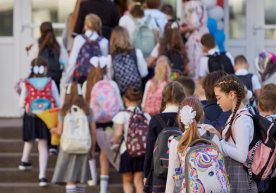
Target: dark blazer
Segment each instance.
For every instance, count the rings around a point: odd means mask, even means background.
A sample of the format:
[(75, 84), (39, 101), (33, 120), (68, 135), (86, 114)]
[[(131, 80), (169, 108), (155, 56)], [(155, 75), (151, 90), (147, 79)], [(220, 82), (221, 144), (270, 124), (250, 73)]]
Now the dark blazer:
[(109, 40), (111, 33), (113, 28), (117, 26), (120, 18), (118, 10), (116, 4), (107, 0), (88, 0), (86, 1), (81, 3), (80, 6), (79, 13), (74, 30), (75, 33), (80, 34), (81, 34), (84, 26), (85, 16), (91, 13), (93, 13), (97, 15), (101, 18), (103, 27), (102, 30), (102, 35)]

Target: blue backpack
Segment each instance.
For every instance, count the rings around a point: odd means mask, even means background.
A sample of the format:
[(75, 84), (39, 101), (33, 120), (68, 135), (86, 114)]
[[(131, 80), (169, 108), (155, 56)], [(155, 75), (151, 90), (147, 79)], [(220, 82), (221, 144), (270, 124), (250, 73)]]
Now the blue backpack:
[(101, 56), (102, 54), (99, 43), (101, 41), (102, 37), (99, 37), (95, 40), (90, 40), (88, 36), (82, 35), (82, 36), (85, 40), (85, 42), (81, 48), (78, 55), (77, 60), (77, 66), (74, 72), (73, 76), (77, 81), (80, 77), (84, 77), (86, 78), (91, 67), (90, 60), (93, 56)]

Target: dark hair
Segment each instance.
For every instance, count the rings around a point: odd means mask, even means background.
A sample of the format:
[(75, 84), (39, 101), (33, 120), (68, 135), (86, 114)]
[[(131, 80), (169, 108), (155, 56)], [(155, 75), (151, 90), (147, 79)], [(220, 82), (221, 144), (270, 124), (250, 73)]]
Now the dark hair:
[(263, 86), (260, 91), (260, 94), (258, 98), (258, 104), (261, 109), (262, 110), (267, 112), (269, 111), (273, 111), (275, 114), (276, 108), (276, 85), (271, 83)]
[(202, 34), (201, 40), (201, 44), (206, 47), (206, 48), (211, 49), (216, 47), (216, 43), (214, 38), (212, 34), (208, 33), (207, 33), (203, 35)]
[(226, 93), (227, 95), (230, 91), (234, 91), (237, 97), (237, 102), (232, 114), (229, 124), (229, 128), (226, 133), (225, 135), (226, 139), (227, 142), (228, 140), (232, 134), (232, 130), (231, 127), (233, 122), (235, 118), (235, 116), (241, 104), (243, 99), (244, 99), (246, 94), (245, 91), (245, 87), (243, 83), (241, 82), (239, 78), (234, 75), (226, 75), (218, 80), (215, 85), (215, 87), (220, 88), (221, 91)]
[(223, 71), (215, 71), (210, 73), (203, 79), (203, 83), (202, 86), (204, 90), (207, 101), (216, 100), (216, 97), (214, 91), (214, 87), (216, 82), (221, 78), (227, 75), (227, 73)]
[(195, 91), (195, 83), (193, 79), (189, 77), (185, 76), (181, 76), (174, 81), (176, 81), (180, 83), (181, 83), (181, 84), (184, 88), (185, 95), (188, 96), (193, 96)]
[(179, 82), (175, 81), (171, 81), (173, 82), (169, 82), (164, 88), (162, 92), (162, 99), (160, 112), (162, 112), (165, 108), (167, 103), (171, 103), (180, 104), (185, 97), (184, 89), (182, 85)]
[(235, 57), (234, 62), (236, 64), (244, 63), (247, 64), (248, 62), (245, 56), (243, 55), (239, 55)]
[(276, 73), (276, 63), (274, 63), (270, 58), (269, 61), (268, 61), (264, 70), (263, 73), (260, 73), (262, 81), (264, 81), (269, 78), (272, 74)]
[(170, 4), (163, 4), (160, 10), (167, 15), (174, 17), (174, 13), (173, 8)]
[(39, 55), (43, 49), (47, 47), (51, 49), (59, 56), (60, 56), (60, 47), (56, 39), (52, 25), (52, 23), (50, 22), (43, 22), (40, 26), (40, 31), (41, 35), (39, 39), (38, 38), (39, 50)]
[(42, 57), (36, 57), (38, 58), (34, 58), (31, 62), (31, 71), (29, 75), (29, 78), (36, 77), (45, 77), (46, 75), (46, 73), (42, 74), (35, 74), (33, 71), (33, 67), (36, 66), (44, 66), (46, 69), (48, 66), (48, 61)]
[(160, 5), (161, 5), (160, 0), (146, 0), (146, 2), (147, 8), (152, 9), (159, 9)]
[(134, 5), (130, 11), (131, 16), (133, 16), (135, 18), (140, 18), (144, 17), (144, 9), (142, 3), (138, 1), (134, 1)]
[[(71, 85), (67, 85), (70, 86), (71, 86), (70, 91), (70, 93), (66, 93), (64, 99), (64, 103), (61, 109), (61, 112), (64, 117), (70, 110), (73, 105), (75, 105), (79, 107), (84, 111), (86, 115), (89, 115), (90, 111), (90, 110), (82, 95), (79, 94), (78, 87), (78, 83), (76, 82), (72, 82)], [(68, 90), (68, 87), (67, 88)]]
[(132, 102), (141, 102), (142, 98), (142, 92), (140, 90), (133, 87), (128, 87), (124, 93), (124, 95), (123, 96), (128, 100)]

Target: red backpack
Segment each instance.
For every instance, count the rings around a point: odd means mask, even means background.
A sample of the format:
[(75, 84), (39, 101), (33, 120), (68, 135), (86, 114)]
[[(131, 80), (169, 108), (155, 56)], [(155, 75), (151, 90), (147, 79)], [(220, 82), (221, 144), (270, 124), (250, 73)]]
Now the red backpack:
[(143, 112), (140, 112), (136, 107), (133, 112), (128, 110), (126, 111), (130, 113), (131, 113), (128, 130), (126, 142), (126, 146), (128, 153), (131, 157), (136, 157), (145, 155), (146, 149), (146, 141), (148, 130), (149, 123)]
[(25, 102), (26, 112), (30, 112), (36, 114), (38, 114), (46, 110), (54, 107), (55, 105), (55, 100), (51, 94), (52, 80), (51, 81), (50, 77), (48, 81), (43, 88), (39, 89), (32, 84), (29, 80), (26, 80), (25, 85), (26, 83), (26, 88), (28, 93), (25, 99)]
[(154, 89), (152, 88), (153, 84), (154, 84), (152, 80), (150, 80), (151, 84), (147, 92), (145, 97), (144, 108), (143, 110), (151, 115), (155, 115), (160, 113), (161, 104), (162, 100), (162, 92), (164, 88), (167, 84), (169, 82), (165, 81), (161, 82), (157, 87), (158, 88)]

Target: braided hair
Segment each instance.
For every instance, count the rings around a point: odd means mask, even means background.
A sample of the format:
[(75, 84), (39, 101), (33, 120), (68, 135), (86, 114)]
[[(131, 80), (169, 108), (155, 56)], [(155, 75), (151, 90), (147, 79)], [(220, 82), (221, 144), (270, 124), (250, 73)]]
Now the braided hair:
[(244, 84), (234, 75), (228, 75), (221, 78), (216, 82), (215, 87), (220, 88), (221, 91), (226, 93), (227, 95), (230, 91), (234, 91), (236, 95), (237, 99), (234, 110), (233, 110), (231, 118), (229, 122), (229, 128), (231, 129), (228, 129), (225, 135), (226, 141), (228, 141), (230, 137), (231, 135), (232, 137), (232, 130), (231, 128), (237, 112), (242, 102), (242, 101), (245, 97), (246, 93), (245, 94)]

